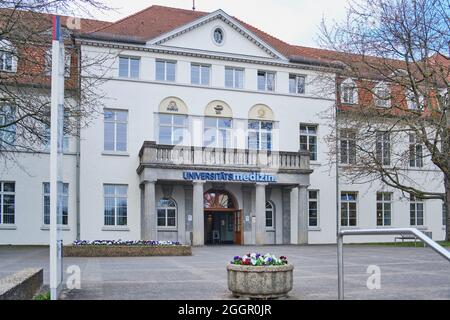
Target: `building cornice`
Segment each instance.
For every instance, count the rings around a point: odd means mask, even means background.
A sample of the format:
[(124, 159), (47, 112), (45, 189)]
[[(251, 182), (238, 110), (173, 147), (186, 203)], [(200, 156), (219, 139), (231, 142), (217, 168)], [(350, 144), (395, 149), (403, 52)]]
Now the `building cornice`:
[(307, 64), (294, 64), (287, 61), (267, 59), (256, 57), (240, 56), (214, 53), (212, 52), (203, 52), (201, 51), (157, 46), (149, 47), (142, 45), (136, 45), (135, 43), (119, 42), (111, 42), (107, 40), (114, 40), (112, 39), (93, 39), (90, 37), (83, 37), (76, 40), (78, 44), (82, 45), (107, 48), (111, 49), (126, 50), (156, 53), (181, 56), (193, 57), (207, 59), (227, 61), (261, 65), (266, 65), (290, 68), (300, 70), (306, 70), (326, 72), (335, 74), (338, 69), (330, 65), (311, 61)]

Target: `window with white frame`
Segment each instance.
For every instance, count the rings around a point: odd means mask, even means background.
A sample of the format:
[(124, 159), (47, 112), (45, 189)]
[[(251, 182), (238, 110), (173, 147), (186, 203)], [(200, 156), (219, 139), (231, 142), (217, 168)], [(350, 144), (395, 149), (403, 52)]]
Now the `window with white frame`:
[(411, 194), (409, 200), (410, 204), (410, 225), (413, 226), (423, 226), (424, 224), (424, 203), (423, 199), (418, 198)]
[(232, 119), (227, 118), (211, 117), (204, 117), (204, 132), (203, 136), (204, 140), (204, 146), (212, 148), (232, 148)]
[[(50, 126), (46, 124), (44, 126), (44, 133), (43, 150), (46, 152), (50, 152), (51, 134)], [(63, 139), (63, 153), (65, 153), (69, 152), (70, 148), (70, 138), (68, 135), (64, 134)]]
[(169, 199), (164, 198), (160, 199), (157, 205), (157, 224), (158, 228), (177, 228), (177, 206), (175, 200)]
[(12, 53), (8, 52), (0, 51), (0, 70), (3, 71), (12, 71), (13, 65), (13, 57)]
[[(52, 70), (52, 49), (50, 48), (51, 49), (47, 49), (44, 55), (44, 74), (48, 76), (51, 76)], [(65, 77), (70, 77), (71, 72), (71, 55), (70, 51), (66, 50), (65, 52), (64, 59), (65, 59), (64, 74)]]
[(209, 65), (193, 64), (195, 63), (191, 64), (191, 84), (199, 85), (203, 85), (207, 86), (210, 85), (210, 80), (211, 68)]
[(272, 141), (273, 137), (272, 134), (274, 127), (274, 123), (270, 121), (248, 120), (248, 149), (253, 150), (272, 150)]
[(355, 130), (348, 129), (344, 129), (340, 131), (340, 158), (341, 164), (355, 164), (356, 162), (356, 134)]
[(14, 145), (16, 140), (16, 125), (14, 122), (16, 119), (15, 107), (6, 105), (0, 105), (0, 149), (6, 149)]
[(169, 145), (181, 145), (185, 143), (185, 133), (187, 130), (187, 115), (165, 114), (159, 114), (159, 143)]
[(0, 225), (15, 224), (15, 182), (10, 182), (0, 181)]
[(121, 152), (127, 152), (127, 139), (128, 111), (123, 110), (104, 109), (104, 151)]
[(390, 107), (390, 92), (389, 88), (386, 84), (382, 83), (379, 83), (374, 89), (373, 93), (375, 106), (387, 108)]
[(265, 209), (266, 223), (266, 229), (271, 230), (275, 229), (274, 217), (275, 209), (273, 203), (270, 201), (266, 201)]
[(140, 75), (140, 58), (136, 57), (130, 57), (122, 56), (120, 57), (119, 58), (119, 77), (124, 78), (138, 79)]
[(319, 225), (319, 191), (317, 190), (309, 190), (308, 193), (308, 209), (309, 219), (308, 221), (309, 227), (318, 227)]
[(290, 74), (289, 77), (289, 92), (292, 94), (304, 94), (305, 92), (305, 76), (300, 75)]
[(417, 98), (415, 93), (409, 90), (407, 90), (406, 95), (407, 106), (409, 110), (419, 111), (423, 111), (424, 109), (424, 99), (422, 94), (418, 93)]
[(414, 134), (409, 134), (409, 163), (410, 167), (415, 167), (419, 168), (423, 167), (423, 145), (419, 143), (418, 144), (418, 139), (416, 135)]
[(357, 226), (357, 192), (341, 192), (341, 226), (346, 227), (350, 227)]
[[(58, 192), (61, 199), (62, 211), (62, 215), (58, 215), (58, 224), (68, 225), (68, 210), (69, 188), (69, 183), (58, 183), (58, 188), (60, 189)], [(43, 186), (43, 219), (44, 225), (50, 225), (50, 183), (44, 181)]]
[(309, 151), (310, 153), (310, 158), (312, 161), (316, 161), (318, 159), (317, 154), (317, 125), (305, 124), (300, 124), (300, 150), (305, 151)]
[(244, 85), (244, 69), (239, 68), (227, 67), (225, 69), (225, 87), (230, 88), (243, 89)]
[(351, 79), (347, 79), (341, 84), (340, 89), (340, 93), (341, 103), (348, 104), (357, 104), (358, 102), (358, 93), (357, 88), (355, 82)]
[(263, 91), (275, 91), (275, 74), (274, 72), (262, 71), (258, 71), (257, 76), (258, 90)]
[(172, 61), (161, 60), (157, 60), (156, 63), (156, 80), (159, 81), (175, 82), (176, 78), (176, 62)]
[(380, 132), (376, 132), (376, 155), (377, 161), (383, 165), (390, 165), (391, 149), (390, 134), (389, 132), (385, 132), (379, 131)]
[(16, 50), (12, 43), (6, 40), (0, 40), (0, 71), (11, 72), (16, 72), (17, 70), (17, 61)]
[(126, 185), (104, 184), (104, 226), (127, 226), (127, 196), (128, 186)]
[(377, 226), (391, 226), (392, 220), (392, 193), (386, 192), (377, 192), (376, 196), (377, 206)]

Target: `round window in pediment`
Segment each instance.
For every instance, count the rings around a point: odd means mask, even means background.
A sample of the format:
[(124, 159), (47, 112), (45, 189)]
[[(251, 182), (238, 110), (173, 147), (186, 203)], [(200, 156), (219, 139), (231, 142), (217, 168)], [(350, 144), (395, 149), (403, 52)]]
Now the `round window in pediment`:
[(215, 28), (213, 34), (213, 39), (214, 43), (218, 45), (222, 45), (224, 41), (224, 32), (221, 28), (217, 27), (219, 28)]

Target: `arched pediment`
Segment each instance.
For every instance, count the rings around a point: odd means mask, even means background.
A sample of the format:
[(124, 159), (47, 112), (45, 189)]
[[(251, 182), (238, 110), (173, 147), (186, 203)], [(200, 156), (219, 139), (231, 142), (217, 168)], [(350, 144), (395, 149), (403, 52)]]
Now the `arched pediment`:
[(184, 101), (179, 98), (175, 97), (170, 97), (166, 98), (160, 103), (159, 108), (159, 113), (179, 114), (183, 114), (187, 115), (188, 114), (188, 110), (187, 106)]
[(210, 117), (218, 117), (233, 118), (233, 113), (231, 108), (226, 102), (218, 100), (216, 100), (211, 102), (206, 106), (204, 115)]
[(275, 119), (274, 114), (271, 108), (266, 105), (262, 104), (257, 104), (251, 108), (249, 112), (248, 118), (252, 120), (259, 120), (274, 121)]

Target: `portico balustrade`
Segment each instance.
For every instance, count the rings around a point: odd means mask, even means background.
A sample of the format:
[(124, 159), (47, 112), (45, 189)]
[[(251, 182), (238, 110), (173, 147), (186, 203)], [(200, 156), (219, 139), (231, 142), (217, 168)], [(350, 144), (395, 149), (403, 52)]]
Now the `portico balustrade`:
[(310, 169), (310, 157), (309, 152), (302, 151), (298, 152), (275, 151), (259, 150), (237, 149), (213, 148), (185, 146), (160, 145), (150, 141), (146, 141), (140, 151), (140, 166), (152, 166), (165, 167), (169, 166), (186, 167), (224, 167), (228, 169), (234, 169), (245, 170), (245, 169), (292, 173), (307, 173)]

